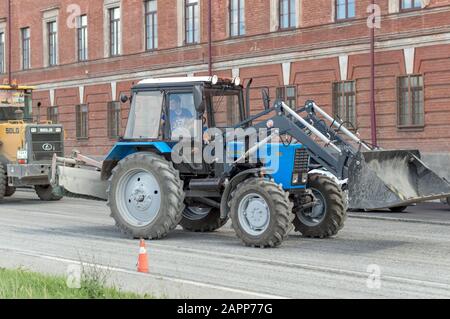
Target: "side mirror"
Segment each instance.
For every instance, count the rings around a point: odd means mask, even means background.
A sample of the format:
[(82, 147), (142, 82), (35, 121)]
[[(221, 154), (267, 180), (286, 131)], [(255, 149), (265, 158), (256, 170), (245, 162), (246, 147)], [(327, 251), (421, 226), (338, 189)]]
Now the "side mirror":
[(205, 104), (203, 100), (203, 90), (201, 86), (195, 86), (193, 90), (195, 107), (197, 112), (201, 114), (203, 114), (205, 111)]
[(267, 88), (263, 88), (262, 91), (262, 97), (264, 105), (264, 109), (267, 110), (270, 108), (270, 98), (269, 89)]
[(120, 101), (123, 103), (127, 103), (129, 100), (128, 96), (124, 94), (121, 94), (120, 97)]

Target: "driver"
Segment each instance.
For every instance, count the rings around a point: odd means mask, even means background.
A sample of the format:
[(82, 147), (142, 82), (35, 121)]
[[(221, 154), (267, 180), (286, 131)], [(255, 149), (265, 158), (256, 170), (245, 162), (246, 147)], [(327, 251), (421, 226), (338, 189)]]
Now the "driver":
[(181, 98), (177, 95), (170, 95), (170, 121), (172, 131), (183, 128), (187, 129), (191, 129), (193, 125), (194, 117), (192, 113), (186, 108), (181, 106)]

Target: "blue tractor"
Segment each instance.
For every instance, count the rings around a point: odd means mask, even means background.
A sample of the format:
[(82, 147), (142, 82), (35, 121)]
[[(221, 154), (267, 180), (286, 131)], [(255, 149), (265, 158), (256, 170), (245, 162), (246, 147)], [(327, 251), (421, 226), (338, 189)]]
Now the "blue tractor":
[[(249, 104), (245, 105), (244, 89), (239, 79), (220, 79), (216, 77), (192, 77), (143, 80), (132, 88), (130, 97), (122, 96), (122, 102), (131, 101), (128, 122), (124, 136), (112, 149), (102, 162), (96, 162), (77, 154), (73, 159), (62, 159), (55, 156), (52, 182), (62, 187), (69, 193), (107, 200), (117, 227), (130, 238), (161, 239), (180, 224), (184, 230), (195, 232), (210, 232), (222, 228), (230, 218), (237, 236), (248, 246), (261, 247), (274, 247), (280, 245), (294, 227), (301, 234), (308, 237), (322, 238), (335, 235), (342, 228), (345, 219), (344, 196), (340, 187), (332, 178), (319, 174), (309, 175), (310, 156), (307, 149), (300, 143), (285, 143), (286, 134), (278, 129), (272, 119), (255, 124), (255, 117), (250, 117)], [(256, 137), (246, 132), (252, 128), (265, 129), (268, 135), (264, 138)], [(205, 161), (204, 151), (208, 147), (212, 150), (213, 161)], [(231, 133), (235, 129), (242, 129), (244, 136), (241, 140)], [(189, 138), (180, 138), (177, 129), (189, 133)], [(175, 161), (174, 155), (183, 159)], [(213, 127), (215, 134), (209, 134)]]

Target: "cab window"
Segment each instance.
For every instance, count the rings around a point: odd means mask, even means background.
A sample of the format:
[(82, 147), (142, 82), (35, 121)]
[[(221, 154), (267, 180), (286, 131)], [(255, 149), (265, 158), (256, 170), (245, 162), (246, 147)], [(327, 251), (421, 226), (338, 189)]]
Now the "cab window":
[(209, 114), (211, 118), (210, 123), (214, 126), (218, 128), (225, 128), (232, 127), (238, 124), (242, 121), (241, 112), (242, 96), (239, 90), (209, 89), (205, 90), (205, 95), (207, 103), (211, 105), (212, 114)]
[(169, 93), (167, 97), (168, 105), (168, 114), (171, 136), (171, 140), (177, 140), (181, 137), (196, 137), (200, 128), (197, 127), (200, 121), (197, 121), (196, 111), (193, 92), (177, 92), (175, 93)]
[(125, 135), (125, 139), (155, 139), (159, 138), (160, 132), (160, 127), (163, 103), (164, 97), (164, 93), (160, 91), (141, 91), (134, 94)]

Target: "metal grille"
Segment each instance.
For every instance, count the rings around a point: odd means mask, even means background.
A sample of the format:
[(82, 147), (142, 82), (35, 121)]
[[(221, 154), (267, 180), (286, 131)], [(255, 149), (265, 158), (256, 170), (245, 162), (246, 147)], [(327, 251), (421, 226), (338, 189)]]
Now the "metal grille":
[(301, 149), (297, 149), (295, 153), (294, 168), (294, 173), (303, 173), (308, 172), (309, 166), (309, 155), (305, 148), (304, 150), (303, 148)]
[(32, 133), (32, 147), (33, 157), (32, 157), (34, 161), (42, 161), (51, 160), (54, 153), (55, 153), (59, 156), (63, 157), (63, 148), (62, 133)]
[(308, 172), (309, 168), (309, 160), (310, 158), (308, 152), (303, 148), (299, 149), (296, 149), (295, 153), (294, 166), (292, 184), (295, 185), (303, 185), (307, 183)]

